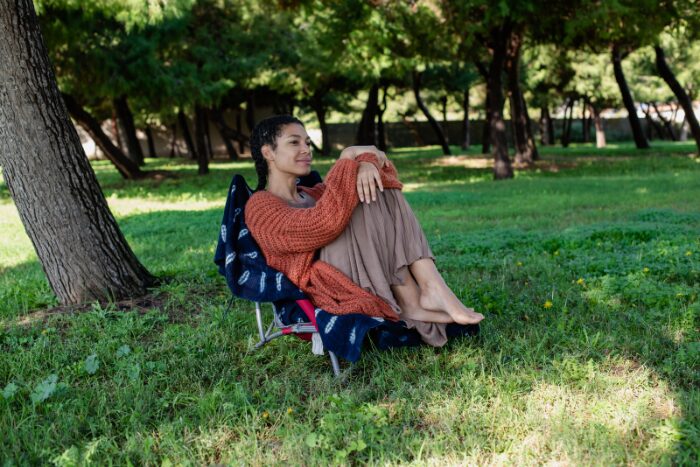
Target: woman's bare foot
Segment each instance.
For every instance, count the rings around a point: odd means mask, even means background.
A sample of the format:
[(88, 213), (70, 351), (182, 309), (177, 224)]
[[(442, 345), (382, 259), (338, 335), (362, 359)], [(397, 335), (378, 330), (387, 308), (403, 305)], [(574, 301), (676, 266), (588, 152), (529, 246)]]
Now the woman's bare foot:
[(421, 307), (427, 310), (447, 313), (456, 322), (460, 324), (476, 324), (485, 319), (483, 315), (474, 311), (474, 309), (466, 307), (454, 294), (446, 285), (433, 285), (422, 288), (419, 302)]

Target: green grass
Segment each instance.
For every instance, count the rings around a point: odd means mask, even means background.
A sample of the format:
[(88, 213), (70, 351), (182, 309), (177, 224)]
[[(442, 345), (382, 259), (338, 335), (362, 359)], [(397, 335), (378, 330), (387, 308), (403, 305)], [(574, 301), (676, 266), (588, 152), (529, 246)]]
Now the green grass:
[[(662, 464), (695, 465), (700, 458), (700, 165), (689, 144), (666, 144), (639, 155), (628, 144), (599, 151), (589, 146), (542, 149), (546, 163), (504, 182), (491, 182), (490, 169), (465, 167), (482, 157), (473, 152), (457, 161), (439, 157), (437, 149), (402, 149), (392, 155), (406, 184), (406, 196), (417, 213), (448, 283), (465, 302), (487, 314), (480, 338), (452, 341), (445, 349), (419, 348), (381, 352), (368, 348), (342, 381), (333, 380), (328, 360), (311, 355), (309, 345), (290, 337), (253, 352), (255, 329), (250, 303), (236, 301), (232, 313), (224, 313), (228, 292), (211, 261), (230, 175), (237, 171), (254, 180), (250, 162), (212, 164), (211, 176), (197, 178), (195, 166), (180, 160), (148, 160), (148, 167), (172, 170), (178, 177), (161, 181), (125, 182), (104, 162), (94, 164), (108, 201), (132, 247), (151, 271), (170, 280), (153, 292), (156, 298), (133, 309), (104, 304), (46, 314), (56, 303), (3, 184), (0, 188), (0, 452), (4, 464), (288, 464), (366, 463), (379, 464)], [(325, 172), (330, 161), (319, 161), (318, 167)]]

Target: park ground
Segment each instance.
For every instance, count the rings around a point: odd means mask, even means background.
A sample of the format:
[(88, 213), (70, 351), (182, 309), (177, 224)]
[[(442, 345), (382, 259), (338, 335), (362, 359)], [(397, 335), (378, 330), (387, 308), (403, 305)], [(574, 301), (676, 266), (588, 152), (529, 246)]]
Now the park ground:
[[(406, 196), (421, 221), (446, 280), (462, 300), (486, 315), (480, 337), (456, 340), (441, 349), (423, 347), (380, 352), (367, 345), (359, 363), (344, 366), (343, 379), (333, 379), (328, 360), (311, 354), (308, 343), (287, 337), (254, 352), (255, 328), (251, 304), (238, 300), (227, 314), (228, 292), (212, 261), (227, 186), (233, 173), (242, 173), (253, 184), (254, 170), (250, 161), (212, 163), (210, 176), (198, 177), (190, 161), (149, 159), (147, 167), (172, 171), (177, 177), (137, 182), (123, 181), (106, 162), (93, 164), (110, 206), (137, 255), (163, 282), (147, 297), (129, 302), (58, 307), (4, 184), (0, 185), (0, 457), (4, 464), (264, 464), (323, 465), (328, 463), (423, 464), (697, 465), (700, 452), (700, 161), (691, 144), (658, 144), (644, 153), (624, 144), (600, 151), (588, 146), (543, 149), (543, 161), (534, 169), (518, 171), (514, 180), (494, 182), (481, 155), (443, 158), (435, 148), (401, 149), (390, 154), (404, 180)], [(320, 159), (316, 167), (325, 174), (331, 163)]]

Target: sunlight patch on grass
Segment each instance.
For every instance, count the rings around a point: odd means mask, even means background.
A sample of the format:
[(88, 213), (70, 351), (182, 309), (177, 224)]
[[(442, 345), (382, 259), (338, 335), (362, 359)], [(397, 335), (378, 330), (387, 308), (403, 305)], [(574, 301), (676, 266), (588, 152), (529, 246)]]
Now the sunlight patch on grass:
[(214, 209), (223, 208), (225, 204), (225, 199), (221, 199), (217, 201), (210, 201), (193, 199), (189, 200), (167, 201), (161, 201), (154, 199), (149, 199), (129, 198), (123, 199), (111, 197), (108, 200), (109, 207), (116, 216), (123, 216), (143, 213), (169, 211), (204, 211)]

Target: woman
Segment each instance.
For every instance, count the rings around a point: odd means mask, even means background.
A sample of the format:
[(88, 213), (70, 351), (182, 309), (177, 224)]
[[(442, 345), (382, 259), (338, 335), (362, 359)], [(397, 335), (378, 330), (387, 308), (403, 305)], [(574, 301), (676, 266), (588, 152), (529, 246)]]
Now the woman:
[(270, 266), (282, 272), (309, 296), (314, 305), (334, 314), (359, 313), (392, 320), (400, 319), (419, 332), (426, 343), (441, 347), (447, 340), (445, 327), (448, 323), (473, 324), (480, 322), (484, 316), (464, 306), (448, 287), (437, 270), (425, 237), (402, 193), (396, 170), (383, 153), (372, 146), (354, 146), (345, 149), (327, 175), (325, 182), (311, 188), (297, 187), (297, 178), (309, 174), (312, 160), (311, 143), (302, 123), (294, 117), (282, 115), (262, 120), (251, 133), (251, 149), (259, 180), (257, 190), (246, 205), (245, 221)]

